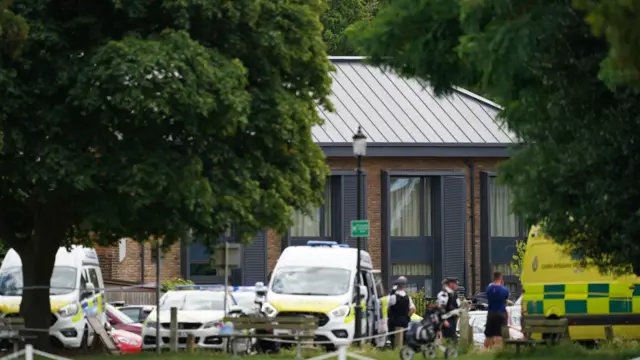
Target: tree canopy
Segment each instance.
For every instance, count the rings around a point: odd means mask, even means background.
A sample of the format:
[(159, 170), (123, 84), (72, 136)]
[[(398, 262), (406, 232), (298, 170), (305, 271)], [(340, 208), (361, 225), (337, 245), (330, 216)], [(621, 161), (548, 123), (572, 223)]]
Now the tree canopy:
[(428, 81), (439, 94), (447, 93), (453, 85), (479, 88), (504, 106), (500, 119), (521, 141), (501, 168), (501, 179), (512, 188), (514, 196), (513, 210), (529, 224), (544, 220), (546, 232), (558, 242), (580, 249), (603, 270), (622, 270), (630, 264), (636, 273), (640, 271), (640, 192), (637, 185), (640, 181), (640, 106), (637, 88), (620, 77), (623, 67), (613, 66), (614, 71), (606, 71), (607, 58), (638, 45), (629, 41), (638, 37), (638, 23), (625, 23), (627, 34), (610, 37), (611, 42), (595, 33), (586, 19), (602, 9), (595, 8), (589, 13), (574, 7), (571, 0), (536, 1), (526, 0), (515, 3), (507, 0), (473, 1), (425, 0), (393, 0), (369, 23), (359, 24), (349, 33), (362, 53), (369, 56), (372, 63), (394, 70), (404, 76), (415, 77)]
[[(325, 6), (323, 0), (203, 0), (183, 1), (161, 0), (97, 0), (79, 3), (75, 1), (14, 0), (11, 9), (6, 1), (0, 1), (0, 25), (3, 31), (0, 58), (0, 132), (4, 137), (0, 150), (0, 239), (22, 255), (25, 289), (21, 310), (28, 327), (49, 328), (48, 292), (27, 288), (49, 284), (56, 248), (69, 243), (111, 244), (124, 236), (136, 239), (163, 238), (165, 242), (175, 241), (189, 231), (202, 240), (212, 242), (232, 224), (238, 237), (247, 241), (266, 226), (282, 232), (290, 225), (292, 209), (306, 209), (309, 203), (320, 204), (327, 170), (322, 151), (312, 140), (311, 127), (321, 122), (315, 106), (332, 107), (329, 102), (331, 62), (327, 59), (319, 15)], [(24, 39), (22, 52), (4, 51), (7, 38)]]
[(328, 0), (328, 8), (326, 12), (322, 14), (321, 19), (323, 26), (323, 37), (327, 46), (327, 54), (335, 56), (350, 56), (359, 55), (347, 37), (346, 30), (353, 24), (359, 21), (370, 21), (378, 9), (380, 2), (385, 0)]

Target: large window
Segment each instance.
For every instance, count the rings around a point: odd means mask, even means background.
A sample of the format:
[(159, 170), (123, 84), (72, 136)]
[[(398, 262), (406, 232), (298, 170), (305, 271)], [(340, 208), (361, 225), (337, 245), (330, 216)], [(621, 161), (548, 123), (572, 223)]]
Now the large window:
[(397, 263), (392, 265), (392, 272), (393, 276), (432, 276), (432, 268), (430, 264), (424, 263), (416, 263), (412, 264), (404, 263)]
[(393, 237), (409, 237), (430, 236), (432, 231), (431, 210), (430, 182), (428, 178), (418, 177), (393, 177), (390, 182), (390, 235)]
[(491, 234), (492, 237), (518, 237), (520, 234), (519, 222), (517, 216), (511, 212), (511, 203), (512, 195), (508, 187), (497, 182), (495, 177), (492, 177), (490, 184), (491, 193), (490, 194), (490, 202)]
[(515, 276), (516, 274), (512, 269), (509, 263), (497, 263), (493, 265), (493, 270), (494, 272), (498, 271), (502, 273), (503, 276)]
[(407, 290), (412, 292), (416, 292), (420, 290), (424, 290), (425, 294), (432, 294), (432, 265), (428, 263), (394, 263), (392, 266), (392, 276), (395, 278), (402, 276), (408, 277)]
[(299, 211), (295, 211), (293, 215), (293, 225), (290, 230), (290, 236), (295, 237), (331, 237), (331, 190), (330, 181), (327, 181), (324, 196), (325, 201), (323, 205), (319, 207), (310, 207), (309, 210), (310, 215), (306, 215)]

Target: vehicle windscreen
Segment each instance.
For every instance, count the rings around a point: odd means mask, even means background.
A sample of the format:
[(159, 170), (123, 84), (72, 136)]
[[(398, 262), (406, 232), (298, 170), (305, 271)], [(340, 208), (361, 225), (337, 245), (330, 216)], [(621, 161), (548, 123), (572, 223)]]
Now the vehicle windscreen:
[(126, 324), (133, 324), (136, 322), (132, 319), (127, 315), (118, 309), (117, 309), (113, 306), (109, 304), (107, 304), (107, 309), (111, 314), (113, 316), (117, 318), (121, 323)]
[(271, 289), (274, 293), (281, 294), (304, 295), (333, 296), (346, 294), (350, 288), (350, 271), (345, 269), (318, 267), (285, 267), (277, 269), (275, 273)]
[[(160, 305), (160, 310), (169, 310), (175, 306), (178, 310), (189, 311), (214, 310), (224, 311), (224, 292), (212, 292), (190, 291), (182, 291), (180, 292), (170, 292), (164, 295)], [(228, 306), (234, 305), (233, 300), (229, 299)]]
[(252, 309), (256, 307), (255, 300), (256, 296), (255, 293), (249, 292), (241, 292), (237, 293), (234, 293), (233, 296), (235, 299), (238, 305), (244, 309)]
[[(58, 295), (70, 293), (76, 289), (77, 279), (77, 269), (70, 266), (54, 266), (50, 282), (50, 295)], [(7, 296), (22, 296), (22, 288), (24, 287), (23, 278), (22, 267), (17, 266), (4, 269), (0, 272), (0, 295)]]

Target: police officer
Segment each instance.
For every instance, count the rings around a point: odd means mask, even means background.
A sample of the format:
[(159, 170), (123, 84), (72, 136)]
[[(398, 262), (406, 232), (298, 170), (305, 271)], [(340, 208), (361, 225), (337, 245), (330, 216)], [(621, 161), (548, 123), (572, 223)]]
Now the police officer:
[[(415, 313), (416, 309), (412, 300), (405, 290), (407, 282), (406, 277), (401, 277), (395, 281), (396, 289), (389, 299), (388, 306), (389, 322), (388, 327), (391, 332), (395, 331), (398, 328), (405, 328), (409, 325), (411, 316)], [(391, 334), (391, 347), (395, 348), (395, 334)]]
[[(460, 308), (460, 303), (456, 289), (457, 289), (457, 279), (449, 277), (444, 279), (442, 283), (443, 287), (443, 290), (437, 294), (437, 305), (442, 307), (446, 313), (454, 310)], [(458, 316), (452, 316), (444, 323), (444, 327), (442, 333), (443, 338), (453, 341), (457, 341), (457, 332), (456, 334)]]
[(401, 276), (396, 280), (394, 281), (389, 295), (391, 295), (395, 294), (396, 291), (398, 286), (398, 283), (402, 283), (406, 284), (407, 282), (407, 278), (403, 276)]

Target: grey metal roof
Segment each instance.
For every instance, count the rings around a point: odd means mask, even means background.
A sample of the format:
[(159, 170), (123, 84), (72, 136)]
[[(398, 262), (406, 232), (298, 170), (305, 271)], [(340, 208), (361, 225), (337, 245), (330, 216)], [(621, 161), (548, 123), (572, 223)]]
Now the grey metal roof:
[(516, 137), (500, 126), (496, 120), (500, 107), (496, 104), (463, 89), (455, 89), (454, 93), (445, 97), (436, 97), (430, 86), (422, 86), (420, 82), (414, 79), (407, 79), (373, 66), (362, 64), (363, 57), (330, 57), (337, 71), (330, 74), (333, 80), (331, 100), (335, 107), (335, 112), (331, 113), (319, 108), (319, 113), (325, 120), (324, 125), (314, 127), (312, 133), (316, 142), (326, 146), (339, 143), (349, 143), (359, 124), (368, 138), (368, 143), (422, 144), (510, 144), (515, 142)]

